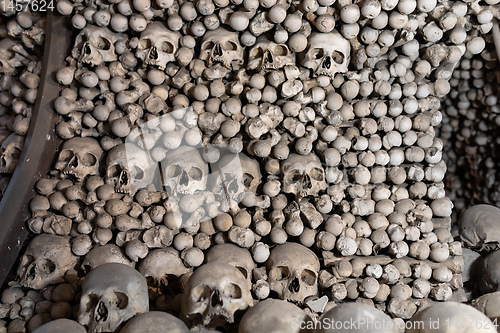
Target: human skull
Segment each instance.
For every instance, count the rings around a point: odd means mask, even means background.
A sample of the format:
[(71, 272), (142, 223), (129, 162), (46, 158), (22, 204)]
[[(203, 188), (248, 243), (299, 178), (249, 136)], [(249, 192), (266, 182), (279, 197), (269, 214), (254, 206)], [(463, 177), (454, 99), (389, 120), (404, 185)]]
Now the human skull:
[(71, 246), (69, 241), (69, 237), (56, 235), (42, 234), (31, 240), (24, 255), (22, 256), (20, 265), (18, 268), (17, 273), (21, 280), (20, 285), (34, 289), (41, 289), (49, 285), (64, 282), (64, 278), (67, 272), (75, 267), (78, 258), (73, 255), (71, 251)]
[(156, 249), (149, 252), (147, 256), (140, 262), (138, 269), (141, 274), (147, 279), (148, 285), (154, 288), (162, 288), (168, 285), (168, 280), (174, 277), (178, 278), (182, 275), (189, 273), (191, 270), (184, 265), (179, 255), (178, 251), (170, 247), (165, 248)]
[(143, 65), (148, 65), (155, 66), (163, 70), (165, 69), (167, 64), (175, 61), (175, 55), (179, 46), (179, 41), (181, 36), (180, 33), (172, 31), (165, 27), (162, 23), (157, 22), (153, 22), (148, 24), (145, 30), (141, 33), (139, 43), (136, 50), (136, 56), (143, 61)]
[(82, 181), (87, 175), (99, 175), (99, 168), (103, 152), (99, 144), (95, 139), (87, 137), (84, 138), (80, 137), (75, 137), (65, 142), (59, 155), (55, 165), (55, 169), (61, 171), (63, 175), (70, 175), (76, 178), (77, 181)]
[(253, 305), (253, 300), (251, 294), (251, 285), (241, 272), (233, 266), (222, 262), (212, 262), (201, 266), (191, 275), (186, 285), (182, 301), (182, 315), (187, 323), (193, 327), (197, 327), (204, 326), (208, 328), (214, 328), (234, 323), (234, 317), (238, 310), (244, 310)]
[(12, 132), (7, 138), (0, 146), (0, 173), (11, 174), (13, 173), (18, 163), (24, 146), (24, 142), (25, 138)]
[(168, 313), (160, 311), (152, 311), (140, 314), (129, 320), (125, 326), (120, 331), (120, 333), (135, 333), (139, 332), (146, 333), (188, 333), (191, 331), (187, 328), (186, 324), (176, 317)]
[(85, 328), (77, 322), (65, 318), (61, 318), (49, 322), (35, 329), (32, 333), (66, 333), (70, 332), (75, 333), (86, 333)]
[(327, 75), (332, 77), (337, 73), (343, 73), (347, 72), (350, 59), (350, 43), (339, 33), (335, 31), (329, 33), (319, 33), (315, 32), (310, 35), (308, 39), (308, 49), (304, 56), (302, 63), (303, 66), (313, 70), (314, 76), (323, 75)]
[(405, 327), (410, 327), (404, 332), (411, 333), (437, 333), (456, 332), (479, 333), (493, 333), (497, 332), (494, 325), (485, 315), (469, 305), (450, 301), (436, 304), (419, 311), (411, 318)]
[(161, 162), (163, 173), (163, 183), (170, 195), (174, 196), (178, 194), (193, 194), (206, 189), (208, 175), (209, 171), (208, 164), (204, 161), (200, 152), (197, 148), (189, 146), (182, 146), (173, 150), (169, 150), (165, 159)]
[(490, 251), (498, 249), (500, 245), (500, 208), (491, 205), (481, 204), (467, 209), (464, 213), (460, 221), (460, 239), (469, 247), (481, 251), (485, 250)]
[(77, 59), (79, 63), (88, 64), (94, 66), (98, 66), (104, 63), (112, 62), (117, 60), (117, 55), (115, 49), (115, 42), (122, 39), (126, 39), (126, 35), (112, 32), (105, 27), (99, 27), (91, 25), (87, 25), (78, 35), (76, 38), (72, 53), (73, 58)]
[(17, 68), (23, 66), (28, 65), (29, 61), (25, 55), (25, 51), (20, 42), (10, 38), (3, 38), (0, 42), (0, 73), (9, 74), (14, 74)]
[(147, 286), (145, 279), (140, 273), (130, 266), (118, 263), (108, 263), (97, 267), (88, 274), (83, 281), (82, 288), (82, 295), (80, 301), (78, 320), (80, 324), (87, 326), (89, 332), (113, 332), (124, 322), (138, 314), (149, 311), (149, 302)]
[(113, 244), (106, 244), (106, 245), (95, 247), (86, 255), (81, 265), (81, 267), (85, 274), (88, 274), (90, 271), (103, 264), (110, 263), (119, 263), (128, 265), (132, 267), (134, 266), (134, 262), (131, 261), (126, 258), (119, 247)]
[(485, 257), (480, 268), (479, 279), (479, 287), (482, 294), (500, 291), (500, 250), (491, 253)]
[(220, 157), (218, 161), (210, 166), (213, 172), (210, 176), (212, 183), (212, 192), (218, 194), (221, 200), (232, 200), (237, 203), (242, 201), (245, 191), (249, 190), (255, 193), (258, 185), (260, 184), (261, 176), (259, 163), (255, 160), (243, 154), (236, 154), (228, 153)]
[(282, 162), (281, 170), (283, 178), (283, 183), (282, 190), (286, 193), (293, 193), (299, 198), (311, 195), (316, 197), (320, 191), (327, 189), (327, 184), (325, 178), (325, 172), (318, 157), (313, 152), (307, 155), (291, 154), (286, 160)]
[(252, 277), (252, 272), (256, 265), (249, 251), (236, 245), (228, 243), (212, 246), (205, 257), (206, 263), (217, 262), (223, 262), (231, 265), (235, 267), (242, 272), (245, 277), (250, 281)]
[(286, 44), (278, 44), (270, 40), (266, 36), (260, 36), (257, 40), (256, 44), (250, 49), (248, 57), (248, 69), (257, 69), (262, 72), (266, 72), (272, 70), (280, 69), (288, 65), (295, 65), (295, 53), (291, 52)]
[(236, 70), (243, 64), (243, 54), (244, 50), (239, 41), (239, 36), (237, 32), (232, 32), (221, 27), (220, 27), (212, 31), (205, 33), (201, 46), (200, 53), (200, 59), (206, 61), (209, 66), (211, 66), (216, 63), (221, 63), (225, 68)]
[(308, 322), (313, 323), (308, 314), (297, 306), (286, 301), (273, 299), (267, 299), (258, 303), (253, 307), (247, 311), (240, 322), (238, 332), (241, 333), (252, 333), (261, 331), (264, 327), (266, 333), (297, 333), (304, 332), (300, 327), (300, 325), (293, 325), (293, 323), (303, 323), (305, 326)]
[(147, 152), (130, 142), (127, 142), (116, 146), (110, 150), (107, 156), (107, 164), (105, 180), (107, 184), (113, 185), (118, 193), (122, 193), (135, 194), (138, 189), (143, 189), (153, 183), (155, 172), (157, 166)]
[[(323, 314), (319, 321), (323, 323), (330, 323), (330, 327), (324, 325), (318, 329), (314, 330), (314, 333), (341, 332), (350, 333), (348, 332), (365, 333), (396, 333), (401, 332), (396, 324), (388, 315), (372, 306), (360, 303), (345, 303), (335, 307)], [(348, 324), (344, 325), (331, 325), (336, 322)]]
[(317, 282), (320, 266), (319, 259), (311, 250), (300, 244), (296, 243), (286, 243), (277, 246), (272, 250), (269, 258), (266, 263), (269, 279), (270, 289), (278, 294), (280, 299), (290, 301), (301, 303), (309, 296), (314, 296), (318, 293)]

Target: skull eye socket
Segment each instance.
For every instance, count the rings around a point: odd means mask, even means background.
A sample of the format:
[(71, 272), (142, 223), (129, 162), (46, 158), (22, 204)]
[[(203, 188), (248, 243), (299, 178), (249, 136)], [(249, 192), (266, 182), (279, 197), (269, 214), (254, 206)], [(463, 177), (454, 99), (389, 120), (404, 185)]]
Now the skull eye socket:
[(134, 166), (132, 170), (133, 170), (132, 177), (133, 179), (137, 180), (141, 180), (145, 177), (145, 173), (142, 169), (137, 166)]
[(203, 43), (201, 47), (202, 50), (211, 50), (215, 45), (212, 41), (208, 41), (204, 43)]
[(105, 38), (99, 37), (97, 40), (97, 47), (102, 50), (110, 50), (111, 48), (111, 42)]
[(270, 272), (269, 277), (271, 280), (280, 281), (289, 279), (290, 275), (290, 271), (287, 267), (283, 266), (277, 266)]
[(99, 301), (99, 297), (97, 295), (93, 294), (89, 294), (81, 298), (82, 309), (83, 308), (85, 308), (85, 312), (93, 312)]
[(167, 167), (166, 172), (166, 177), (170, 178), (174, 178), (180, 176), (182, 172), (182, 168), (178, 165), (171, 165)]
[(189, 171), (189, 177), (197, 181), (199, 181), (202, 179), (203, 175), (203, 174), (202, 170), (196, 167), (192, 167)]
[(225, 297), (233, 298), (234, 299), (238, 299), (242, 297), (242, 292), (241, 288), (237, 285), (233, 283), (228, 283), (224, 288), (223, 293)]
[(128, 305), (128, 297), (123, 293), (119, 292), (115, 292), (115, 298), (113, 301), (115, 306), (120, 309), (125, 309)]
[(302, 271), (301, 276), (301, 281), (302, 281), (308, 285), (312, 286), (316, 284), (316, 275), (313, 271), (305, 269), (305, 270)]
[(56, 269), (56, 266), (53, 261), (47, 259), (43, 259), (37, 263), (37, 266), (40, 271), (44, 273), (49, 274), (53, 273)]
[(193, 289), (191, 294), (195, 302), (207, 302), (210, 297), (211, 291), (209, 287), (205, 285), (200, 285), (193, 288)]
[(317, 60), (322, 58), (324, 55), (324, 50), (319, 48), (315, 48), (310, 51), (310, 57)]
[(230, 41), (226, 41), (223, 46), (224, 50), (227, 51), (236, 51), (238, 49), (238, 45), (234, 42)]
[(61, 152), (59, 156), (59, 160), (67, 162), (69, 162), (74, 155), (74, 153), (70, 150), (65, 150)]
[(235, 267), (246, 277), (244, 278), (248, 278), (248, 274), (245, 268), (241, 267)]
[(338, 64), (342, 64), (344, 62), (345, 58), (345, 57), (341, 52), (335, 51), (332, 54), (332, 59)]
[(255, 178), (255, 177), (248, 173), (244, 173), (243, 178), (243, 183), (245, 187), (249, 188), (252, 182)]
[(141, 50), (147, 49), (151, 48), (151, 40), (146, 38), (139, 41), (138, 45), (138, 49)]
[(83, 165), (88, 166), (94, 166), (97, 162), (97, 158), (95, 155), (88, 153), (87, 153), (83, 155), (80, 160)]
[(167, 41), (161, 43), (161, 47), (162, 51), (166, 53), (171, 54), (174, 52), (174, 45), (171, 43)]
[(296, 182), (300, 181), (301, 177), (302, 179), (302, 174), (299, 170), (295, 169), (296, 170), (293, 170), (292, 174), (293, 178), (292, 176), (292, 181)]
[(319, 168), (312, 168), (310, 172), (310, 177), (313, 179), (317, 181), (323, 181), (324, 177), (323, 172), (323, 170)]
[(279, 56), (284, 56), (288, 55), (288, 50), (285, 46), (281, 45), (277, 45), (273, 50), (274, 55)]
[(17, 160), (20, 158), (22, 151), (20, 149), (16, 148), (14, 148), (14, 150), (12, 154), (11, 155), (12, 159)]
[(263, 56), (264, 52), (262, 48), (260, 47), (256, 47), (251, 50), (249, 54), (250, 58), (259, 58)]
[(118, 165), (111, 165), (107, 170), (107, 175), (108, 177), (112, 177), (114, 178), (119, 176), (122, 170), (122, 168)]

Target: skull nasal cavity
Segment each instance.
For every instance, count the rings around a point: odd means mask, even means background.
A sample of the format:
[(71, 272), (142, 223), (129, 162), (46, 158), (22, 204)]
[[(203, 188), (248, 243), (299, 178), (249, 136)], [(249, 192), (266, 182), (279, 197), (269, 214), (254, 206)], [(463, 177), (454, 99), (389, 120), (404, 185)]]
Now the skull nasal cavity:
[(78, 160), (77, 156), (74, 156), (70, 161), (68, 164), (69, 167), (73, 167), (75, 168), (77, 167), (79, 163), (78, 164)]
[(263, 62), (266, 63), (273, 63), (274, 61), (273, 56), (271, 52), (272, 51), (267, 50), (264, 54), (263, 58)]
[(223, 55), (223, 51), (221, 46), (218, 42), (214, 47), (213, 52), (213, 56), (220, 57)]
[(300, 283), (298, 278), (296, 276), (289, 285), (288, 288), (290, 292), (294, 292), (295, 293), (299, 292), (300, 288)]
[(102, 301), (99, 301), (98, 305), (97, 305), (95, 318), (98, 322), (107, 320), (108, 312), (107, 308), (106, 307)]
[(157, 59), (158, 57), (158, 53), (156, 47), (153, 47), (149, 53), (149, 59)]
[(330, 69), (330, 68), (332, 64), (332, 58), (331, 60), (330, 56), (326, 56), (322, 63), (321, 67), (326, 69)]
[(91, 49), (90, 45), (87, 43), (86, 42), (83, 48), (83, 53), (87, 55), (90, 55), (92, 50)]
[(214, 290), (211, 296), (211, 303), (212, 307), (218, 306), (222, 306), (223, 305), (223, 301), (218, 290)]
[(189, 182), (189, 178), (187, 172), (183, 171), (179, 182), (179, 185), (187, 185)]
[(312, 188), (312, 184), (310, 176), (306, 174), (305, 176), (304, 174), (303, 181), (303, 188), (310, 189)]

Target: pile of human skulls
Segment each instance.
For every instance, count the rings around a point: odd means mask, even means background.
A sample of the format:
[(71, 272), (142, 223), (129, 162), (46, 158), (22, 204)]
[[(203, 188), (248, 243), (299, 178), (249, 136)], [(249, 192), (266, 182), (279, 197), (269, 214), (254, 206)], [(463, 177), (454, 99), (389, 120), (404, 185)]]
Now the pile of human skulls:
[(0, 200), (3, 195), (9, 183), (11, 177), (19, 161), (30, 122), (40, 81), (41, 63), (44, 43), (45, 25), (46, 17), (45, 13), (32, 12), (28, 10), (16, 13), (14, 7), (5, 2), (0, 9), (0, 120)]
[[(467, 113), (470, 100), (485, 98), (498, 80), (495, 75), (480, 83), (478, 54), (493, 68), (494, 46), (491, 34), (499, 14), (496, 0), (441, 2), (430, 0), (317, 0), (295, 1), (261, 0), (136, 0), (80, 1), (59, 0), (56, 7), (76, 32), (66, 62), (54, 75), (62, 88), (53, 106), (60, 120), (54, 131), (63, 140), (50, 173), (37, 181), (28, 227), (34, 235), (17, 267), (17, 277), (3, 292), (0, 305), (0, 331), (37, 333), (73, 330), (95, 332), (135, 332), (146, 325), (171, 325), (171, 332), (187, 332), (189, 328), (244, 333), (274, 327), (275, 332), (293, 332), (292, 322), (313, 323), (328, 318), (368, 317), (400, 327), (435, 313), (442, 320), (470, 310), (470, 316), (486, 322), (480, 313), (448, 301), (466, 302), (477, 296), (462, 281), (472, 281), (470, 261), (479, 255), (461, 245), (480, 251), (493, 251), (500, 238), (495, 221), (480, 218), (473, 212), (461, 222), (460, 239), (451, 234), (453, 203), (445, 192), (446, 165), (442, 155), (446, 145), (471, 150), (468, 140), (450, 140), (458, 125), (470, 133), (472, 126), (455, 124), (452, 105), (459, 103), (457, 114)], [(492, 253), (482, 266), (485, 276), (475, 292), (487, 293), (498, 289), (498, 254)], [(484, 123), (474, 140), (485, 150)], [(476, 300), (477, 307), (491, 317), (486, 300)], [(469, 76), (476, 88), (485, 90), (480, 93), (466, 88)], [(465, 186), (452, 194), (453, 200), (467, 191)], [(493, 108), (496, 98), (483, 101)]]

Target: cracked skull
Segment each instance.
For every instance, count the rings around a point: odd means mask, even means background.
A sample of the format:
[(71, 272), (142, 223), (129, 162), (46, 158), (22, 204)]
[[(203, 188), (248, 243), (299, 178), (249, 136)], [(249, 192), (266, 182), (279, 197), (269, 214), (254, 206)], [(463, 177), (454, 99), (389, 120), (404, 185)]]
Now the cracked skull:
[(22, 151), (24, 144), (25, 137), (13, 133), (7, 137), (7, 138), (2, 144), (0, 148), (0, 173), (12, 174), (14, 171), (19, 161)]
[(21, 260), (17, 273), (21, 279), (20, 285), (34, 289), (41, 289), (51, 284), (64, 282), (64, 277), (68, 270), (74, 268), (77, 262), (77, 258), (72, 254), (69, 237), (63, 236), (45, 234), (41, 234), (33, 239), (29, 244), (27, 249)]
[(162, 161), (163, 177), (163, 183), (166, 188), (169, 195), (186, 194), (193, 194), (206, 189), (207, 179), (209, 171), (208, 165), (203, 159), (198, 149), (188, 146), (184, 146), (167, 152), (166, 158)]
[(283, 192), (288, 193), (293, 193), (299, 198), (311, 195), (317, 196), (320, 191), (327, 189), (327, 184), (325, 178), (325, 172), (318, 157), (313, 152), (305, 156), (296, 154), (291, 154), (282, 164), (281, 170), (283, 178)]
[(237, 311), (244, 310), (253, 305), (253, 300), (251, 294), (251, 285), (242, 273), (234, 266), (221, 262), (212, 262), (199, 267), (190, 277), (187, 283), (183, 297), (182, 304), (182, 315), (192, 327), (198, 327), (202, 325), (208, 328), (216, 328), (225, 325), (226, 322), (230, 324), (234, 322), (234, 317)]
[(200, 55), (200, 59), (206, 61), (209, 67), (216, 63), (220, 63), (224, 66), (229, 69), (237, 70), (243, 63), (243, 52), (244, 50), (239, 41), (239, 36), (237, 32), (232, 32), (220, 27), (215, 30), (206, 32), (201, 45)]
[(278, 44), (270, 40), (264, 36), (258, 38), (257, 42), (249, 52), (248, 59), (248, 69), (257, 69), (262, 72), (266, 72), (270, 70), (280, 69), (288, 65), (295, 65), (295, 53), (291, 52), (286, 44)]
[(98, 175), (100, 163), (103, 153), (99, 143), (95, 139), (86, 137), (87, 138), (75, 137), (65, 142), (59, 155), (55, 165), (56, 170), (61, 171), (63, 175), (70, 175), (76, 178), (77, 181), (82, 181), (87, 175)]
[(11, 74), (15, 74), (16, 68), (27, 65), (29, 62), (28, 55), (26, 51), (19, 42), (11, 38), (5, 38), (0, 41), (0, 73)]
[(78, 320), (81, 324), (87, 326), (89, 332), (112, 332), (116, 330), (120, 324), (140, 313), (144, 313), (149, 311), (149, 301), (146, 280), (140, 273), (130, 266), (118, 263), (108, 263), (97, 267), (90, 272), (83, 281)]
[(171, 31), (162, 24), (158, 22), (154, 22), (148, 24), (145, 30), (141, 34), (138, 46), (137, 45), (136, 56), (143, 61), (143, 65), (148, 65), (155, 66), (163, 70), (169, 62), (175, 62), (175, 55), (179, 46), (179, 41), (181, 36), (180, 33)]
[(278, 246), (273, 249), (266, 264), (269, 278), (270, 289), (278, 294), (280, 299), (289, 301), (302, 303), (306, 297), (318, 295), (317, 280), (320, 267), (319, 259), (311, 250), (300, 244), (296, 243), (287, 243)]
[(89, 25), (83, 29), (77, 37), (72, 52), (72, 56), (80, 62), (94, 66), (98, 66), (108, 62), (117, 61), (117, 55), (115, 51), (115, 42), (122, 39), (126, 39), (126, 35), (119, 33), (114, 33), (105, 27), (98, 27)]
[(107, 164), (105, 180), (108, 184), (113, 185), (118, 193), (123, 193), (134, 194), (139, 189), (143, 189), (153, 182), (155, 171), (157, 166), (154, 162), (149, 154), (144, 150), (132, 143), (128, 142), (119, 145), (110, 150), (107, 156)]
[(309, 47), (302, 62), (302, 65), (312, 70), (315, 76), (322, 75), (327, 75), (332, 77), (337, 73), (343, 73), (347, 72), (350, 59), (350, 43), (338, 32), (335, 31), (330, 33), (313, 33), (309, 36), (308, 41)]

